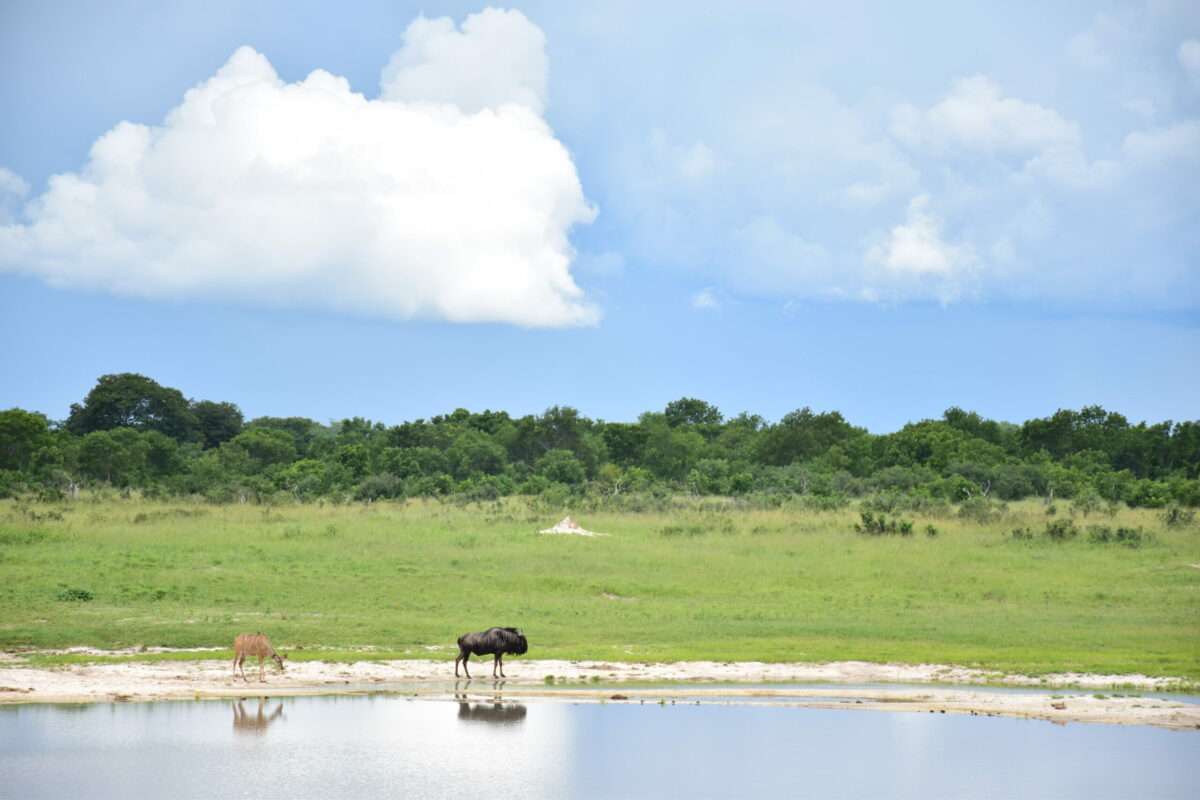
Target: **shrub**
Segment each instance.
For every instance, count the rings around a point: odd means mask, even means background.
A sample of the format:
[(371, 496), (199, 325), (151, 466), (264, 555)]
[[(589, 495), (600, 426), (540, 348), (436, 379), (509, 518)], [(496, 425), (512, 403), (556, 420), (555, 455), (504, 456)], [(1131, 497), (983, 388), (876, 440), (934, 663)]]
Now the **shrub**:
[(1135, 548), (1140, 547), (1143, 542), (1148, 542), (1152, 537), (1149, 532), (1144, 532), (1141, 527), (1133, 528), (1119, 527), (1116, 532), (1116, 542), (1125, 546)]
[(371, 501), (383, 499), (390, 499), (404, 497), (404, 482), (399, 478), (387, 472), (370, 475), (355, 488), (355, 499), (362, 501)]
[(1104, 506), (1103, 500), (1098, 493), (1093, 490), (1088, 490), (1080, 493), (1072, 502), (1071, 509), (1071, 513), (1081, 513), (1085, 518), (1090, 514), (1094, 512), (1099, 512)]
[(1110, 526), (1094, 525), (1088, 528), (1088, 537), (1090, 541), (1098, 543), (1114, 543), (1133, 548), (1138, 548), (1152, 537), (1140, 527), (1136, 528), (1118, 527), (1115, 532)]
[(876, 536), (885, 535), (894, 535), (911, 536), (913, 528), (912, 521), (895, 518), (888, 519), (885, 514), (876, 515), (870, 511), (860, 511), (861, 523), (855, 523), (854, 530), (860, 534)]
[(36, 499), (40, 502), (49, 503), (64, 502), (67, 498), (66, 493), (57, 488), (51, 487), (47, 487), (39, 491)]
[(959, 508), (958, 516), (963, 519), (972, 521), (978, 524), (985, 524), (1001, 520), (1007, 511), (1007, 504), (990, 501), (981, 497), (975, 497), (964, 501)]
[(804, 497), (802, 503), (804, 507), (814, 510), (821, 511), (835, 511), (840, 510), (849, 505), (849, 499), (840, 494), (831, 494), (827, 495), (808, 495)]
[(1047, 522), (1045, 527), (1044, 534), (1047, 538), (1057, 541), (1062, 541), (1073, 538), (1078, 535), (1078, 530), (1072, 520), (1068, 519), (1057, 519)]
[(1196, 513), (1194, 509), (1186, 509), (1176, 505), (1172, 505), (1159, 514), (1165, 525), (1169, 528), (1181, 527), (1191, 525), (1194, 521)]
[(94, 593), (86, 589), (75, 587), (61, 589), (55, 596), (56, 600), (67, 602), (88, 602), (95, 599)]

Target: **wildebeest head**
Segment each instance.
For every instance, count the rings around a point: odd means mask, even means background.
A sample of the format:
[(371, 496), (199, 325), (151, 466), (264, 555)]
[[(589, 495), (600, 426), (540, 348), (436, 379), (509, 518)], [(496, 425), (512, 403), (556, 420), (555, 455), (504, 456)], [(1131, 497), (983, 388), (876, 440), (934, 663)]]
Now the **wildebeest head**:
[(524, 655), (528, 650), (528, 643), (526, 638), (517, 628), (505, 628), (504, 630), (510, 634), (506, 649), (507, 653), (518, 655)]

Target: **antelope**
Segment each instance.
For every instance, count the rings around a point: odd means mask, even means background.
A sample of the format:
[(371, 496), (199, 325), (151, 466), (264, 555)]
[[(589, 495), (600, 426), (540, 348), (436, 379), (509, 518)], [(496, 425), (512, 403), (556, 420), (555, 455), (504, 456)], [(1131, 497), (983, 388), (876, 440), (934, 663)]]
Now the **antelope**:
[(285, 654), (281, 656), (273, 649), (265, 635), (259, 633), (255, 634), (240, 634), (235, 638), (234, 647), (235, 656), (234, 661), (234, 678), (236, 679), (240, 666), (243, 679), (249, 682), (244, 673), (244, 663), (247, 656), (258, 656), (260, 669), (260, 681), (265, 683), (264, 664), (264, 658), (269, 656), (283, 671), (283, 660), (289, 657)]

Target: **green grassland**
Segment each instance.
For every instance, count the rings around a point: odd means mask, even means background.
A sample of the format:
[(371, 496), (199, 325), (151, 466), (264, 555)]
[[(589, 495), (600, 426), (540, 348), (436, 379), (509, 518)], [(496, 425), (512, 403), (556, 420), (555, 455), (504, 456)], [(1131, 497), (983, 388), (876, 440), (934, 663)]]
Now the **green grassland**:
[[(817, 511), (798, 504), (759, 510), (721, 499), (675, 499), (647, 512), (583, 512), (579, 522), (610, 537), (540, 536), (534, 532), (557, 521), (564, 511), (519, 498), (473, 505), (419, 501), (391, 504), (260, 506), (86, 498), (64, 504), (0, 503), (0, 645), (9, 650), (84, 645), (106, 649), (135, 646), (228, 647), (240, 631), (263, 631), (282, 647), (304, 647), (291, 657), (447, 658), (458, 634), (495, 625), (520, 626), (531, 641), (530, 657), (625, 661), (706, 660), (822, 661), (843, 659), (974, 665), (1032, 674), (1068, 670), (1200, 679), (1200, 567), (1200, 532), (1195, 524), (1167, 526), (1155, 511), (1126, 509), (1075, 520), (1080, 535), (1062, 542), (1042, 535), (1048, 518), (1040, 503), (1016, 504), (985, 524), (962, 519), (953, 510), (901, 515), (913, 522), (913, 536), (856, 534), (857, 510)], [(1140, 527), (1150, 536), (1137, 547), (1089, 540), (1090, 525)], [(1013, 538), (1014, 527), (1031, 531), (1031, 538)]]

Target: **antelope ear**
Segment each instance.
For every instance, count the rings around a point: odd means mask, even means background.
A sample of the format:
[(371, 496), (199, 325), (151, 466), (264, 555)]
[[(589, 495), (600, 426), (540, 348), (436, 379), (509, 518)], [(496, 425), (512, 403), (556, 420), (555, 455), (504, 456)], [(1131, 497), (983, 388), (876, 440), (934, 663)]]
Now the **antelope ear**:
[(282, 659), (287, 659), (289, 658), (289, 654), (286, 653), (282, 655)]

